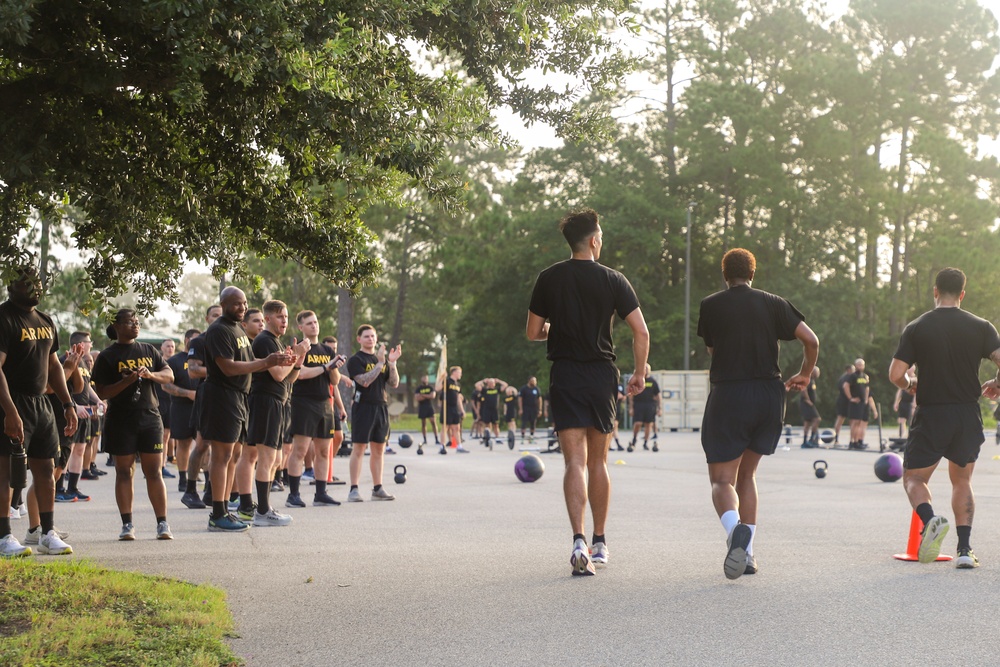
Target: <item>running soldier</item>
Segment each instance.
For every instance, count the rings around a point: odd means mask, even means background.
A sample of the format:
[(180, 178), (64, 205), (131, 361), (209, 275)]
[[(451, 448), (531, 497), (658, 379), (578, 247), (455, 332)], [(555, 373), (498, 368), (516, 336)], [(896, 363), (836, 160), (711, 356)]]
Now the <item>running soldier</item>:
[[(903, 332), (889, 369), (889, 379), (897, 387), (915, 395), (919, 406), (905, 446), (903, 485), (911, 505), (924, 524), (918, 555), (919, 562), (928, 563), (936, 560), (949, 527), (947, 519), (933, 511), (929, 480), (943, 457), (947, 459), (952, 491), (951, 499), (958, 537), (956, 568), (974, 569), (980, 565), (970, 542), (975, 503), (971, 480), (984, 438), (979, 398), (982, 393), (992, 399), (1000, 398), (1000, 337), (992, 323), (960, 309), (965, 296), (966, 276), (959, 268), (944, 268), (936, 275), (933, 291), (935, 307), (908, 324)], [(998, 369), (998, 376), (979, 386), (979, 372), (981, 359), (989, 359)], [(913, 366), (919, 367), (920, 379), (908, 372)]]
[[(651, 366), (646, 363), (645, 372), (646, 377), (643, 390), (633, 398), (630, 410), (633, 416), (633, 433), (631, 441), (627, 448), (629, 452), (634, 451), (639, 430), (643, 428), (644, 435), (643, 450), (649, 450), (648, 441), (657, 416), (661, 410), (661, 397), (659, 385), (651, 376)], [(654, 441), (652, 452), (658, 452), (658, 444)]]
[[(594, 564), (606, 565), (609, 557), (605, 533), (611, 486), (606, 460), (614, 424), (615, 392), (619, 379), (612, 337), (613, 318), (615, 314), (626, 321), (633, 333), (633, 352), (636, 372), (629, 381), (629, 394), (634, 395), (642, 390), (649, 343), (649, 334), (633, 288), (622, 274), (598, 263), (603, 245), (603, 234), (597, 213), (590, 208), (569, 215), (561, 221), (559, 227), (572, 251), (571, 259), (554, 264), (539, 274), (532, 292), (526, 326), (527, 339), (547, 342), (547, 358), (552, 362), (549, 387), (553, 420), (565, 462), (563, 485), (566, 505), (573, 534), (573, 546), (570, 562), (573, 575), (594, 575)], [(592, 549), (588, 549), (584, 532), (588, 499), (593, 514), (594, 530)]]
[[(756, 266), (755, 256), (746, 249), (732, 249), (723, 256), (722, 270), (727, 289), (702, 299), (697, 332), (704, 341), (711, 356), (710, 379), (711, 386), (702, 424), (702, 445), (707, 457), (713, 504), (727, 536), (727, 552), (723, 567), (725, 576), (730, 579), (757, 572), (757, 562), (753, 554), (753, 539), (756, 531), (758, 498), (755, 474), (761, 458), (774, 452), (782, 431), (786, 391), (806, 389), (818, 355), (819, 340), (804, 321), (804, 316), (784, 298), (751, 288)], [(778, 361), (779, 340), (797, 340), (802, 344), (804, 354), (800, 371), (786, 382), (782, 383)]]

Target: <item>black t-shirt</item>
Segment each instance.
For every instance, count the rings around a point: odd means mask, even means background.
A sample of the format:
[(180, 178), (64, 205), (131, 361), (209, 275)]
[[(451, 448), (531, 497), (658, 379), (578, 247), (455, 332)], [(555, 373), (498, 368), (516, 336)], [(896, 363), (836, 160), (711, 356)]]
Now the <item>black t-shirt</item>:
[(844, 392), (844, 385), (850, 381), (851, 374), (845, 373), (837, 380), (837, 385), (838, 399), (847, 400), (847, 398)]
[(809, 383), (805, 392), (800, 393), (800, 405), (806, 405), (806, 398), (815, 406), (817, 395), (817, 384), (815, 380), (811, 378)]
[[(416, 395), (429, 397), (435, 392), (434, 387), (428, 384), (421, 384), (416, 388), (415, 393)], [(421, 400), (420, 405), (423, 405), (427, 403), (426, 399), (422, 401)]]
[(516, 413), (517, 401), (517, 394), (509, 395), (505, 394), (504, 398), (505, 412), (508, 416)]
[(357, 376), (370, 372), (378, 362), (378, 358), (374, 355), (360, 351), (349, 359), (347, 366), (348, 374), (352, 380), (355, 380), (355, 401), (368, 404), (387, 404), (387, 397), (386, 386), (389, 374), (388, 361), (384, 364), (381, 371), (367, 388), (356, 381)]
[(710, 382), (720, 382), (781, 378), (778, 363), (779, 340), (794, 340), (796, 327), (806, 318), (784, 298), (744, 285), (739, 285), (706, 297), (701, 303), (697, 333), (713, 351), (710, 370)]
[(500, 393), (500, 387), (496, 386), (492, 388), (485, 387), (480, 394), (481, 411), (487, 415), (493, 416), (497, 415), (498, 405)]
[(547, 359), (552, 360), (564, 359), (585, 362), (615, 360), (612, 332), (613, 317), (616, 312), (623, 320), (640, 306), (633, 287), (622, 274), (595, 261), (570, 259), (550, 266), (538, 275), (531, 297), (529, 311), (549, 321), (550, 325), (547, 341)]
[[(92, 406), (97, 404), (99, 400), (92, 392), (92, 369), (94, 361), (90, 354), (86, 354), (81, 359), (78, 366), (80, 374), (84, 383), (84, 388), (82, 392), (72, 394), (73, 399), (78, 405), (87, 406)], [(65, 363), (66, 354), (60, 357), (60, 363)]]
[(651, 404), (655, 403), (656, 396), (660, 394), (660, 389), (656, 381), (648, 377), (645, 381), (645, 386), (642, 392), (636, 395), (632, 401), (636, 404)]
[[(188, 352), (179, 352), (166, 360), (167, 365), (170, 367), (174, 375), (174, 380), (172, 384), (182, 389), (189, 390), (196, 390), (200, 381), (191, 378), (188, 372)], [(192, 400), (182, 396), (175, 396), (171, 395), (171, 404), (175, 403), (188, 405), (193, 404)]]
[[(251, 394), (268, 394), (276, 396), (283, 402), (287, 400), (290, 394), (292, 382), (290, 378), (291, 372), (281, 383), (275, 380), (269, 369), (252, 373)], [(259, 359), (266, 358), (274, 352), (283, 352), (285, 348), (277, 337), (271, 332), (265, 329), (253, 339), (251, 346), (254, 356)]]
[(480, 390), (474, 389), (470, 396), (471, 403), (474, 407), (474, 412), (478, 414), (481, 410), (482, 397), (482, 393)]
[(207, 372), (206, 382), (246, 394), (250, 392), (251, 381), (251, 373), (230, 376), (225, 375), (217, 364), (216, 358), (223, 358), (243, 362), (252, 362), (254, 358), (250, 340), (240, 324), (229, 320), (225, 315), (215, 320), (204, 333), (204, 361)]
[[(145, 367), (154, 372), (162, 370), (166, 365), (158, 349), (147, 343), (135, 341), (131, 343), (114, 343), (102, 350), (96, 361), (92, 376), (95, 384), (105, 386), (115, 384), (125, 377), (125, 370), (135, 372), (140, 367)], [(141, 378), (132, 385), (124, 389), (109, 400), (109, 407), (120, 410), (124, 409), (133, 410), (157, 409), (159, 404), (153, 381)]]
[(978, 374), (981, 360), (986, 359), (1000, 347), (1000, 337), (991, 323), (959, 308), (949, 307), (934, 309), (920, 316), (904, 329), (894, 358), (919, 368), (919, 379), (916, 398), (919, 405), (977, 403), (981, 394), (981, 387)]
[(460, 381), (449, 377), (445, 381), (445, 389), (446, 411), (452, 413), (458, 413), (460, 404), (459, 397), (461, 394), (461, 388)]
[(51, 354), (59, 352), (58, 330), (49, 316), (37, 310), (27, 311), (8, 301), (0, 304), (0, 352), (7, 353), (2, 368), (10, 393), (39, 396), (44, 393), (48, 380), (49, 359)]
[(524, 385), (519, 392), (522, 402), (523, 411), (527, 413), (537, 413), (539, 409), (539, 403), (540, 391), (537, 386)]
[(870, 394), (870, 377), (865, 373), (856, 371), (848, 377), (848, 384), (852, 398), (860, 398), (862, 403), (866, 403), (867, 399)]
[[(190, 340), (187, 354), (189, 359), (194, 359), (200, 362), (202, 366), (205, 366), (205, 332)], [(196, 389), (206, 378), (199, 378), (195, 381)]]
[[(325, 400), (331, 398), (331, 381), (329, 372), (324, 372), (313, 378), (295, 380), (292, 390), (292, 399), (306, 398), (312, 400)], [(304, 360), (303, 367), (310, 367), (323, 366), (330, 363), (334, 357), (330, 348), (322, 343), (312, 345)]]

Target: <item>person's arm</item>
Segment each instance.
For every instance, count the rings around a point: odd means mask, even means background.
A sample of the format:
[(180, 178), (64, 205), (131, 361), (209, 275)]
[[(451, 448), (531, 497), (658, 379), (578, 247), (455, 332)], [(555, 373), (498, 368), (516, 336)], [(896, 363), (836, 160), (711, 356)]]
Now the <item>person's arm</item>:
[(163, 385), (164, 390), (170, 395), (188, 399), (193, 401), (196, 397), (196, 391), (182, 388), (171, 382)]
[(812, 372), (818, 358), (819, 344), (818, 337), (805, 322), (801, 320), (795, 330), (795, 337), (803, 345), (803, 360), (799, 372), (785, 383), (786, 390), (793, 391), (801, 391), (806, 389), (810, 382)]
[(129, 387), (136, 383), (140, 378), (136, 372), (129, 370), (125, 370), (121, 379), (111, 384), (105, 384), (95, 383), (95, 390), (99, 398), (105, 400), (113, 398)]
[(994, 400), (1000, 398), (1000, 347), (991, 353), (989, 357), (998, 368), (997, 377), (988, 381), (982, 385), (982, 391), (985, 396)]
[(850, 402), (855, 403), (860, 402), (860, 399), (851, 396), (851, 384), (850, 380), (844, 382), (841, 386), (841, 390), (844, 395), (848, 398)]
[(544, 318), (534, 313), (529, 310), (526, 325), (526, 335), (529, 341), (547, 341), (550, 325)]
[(158, 384), (163, 385), (170, 383), (174, 380), (173, 372), (170, 367), (165, 365), (163, 368), (157, 371), (152, 371), (145, 367), (141, 367), (136, 371), (140, 378), (150, 380)]
[[(905, 391), (912, 394), (916, 392), (917, 379), (915, 375), (909, 374), (910, 364), (894, 357), (890, 365), (888, 374), (890, 382), (900, 390), (900, 392)], [(897, 394), (896, 404), (893, 408), (898, 407), (899, 399)]]
[(397, 346), (390, 350), (388, 354), (389, 376), (387, 383), (389, 387), (394, 388), (398, 387), (399, 383), (399, 376), (397, 368), (397, 362), (401, 355), (401, 344), (397, 344)]
[(4, 432), (6, 436), (19, 443), (23, 443), (23, 424), (16, 407), (13, 403), (6, 377), (2, 369), (4, 363), (7, 356), (5, 352), (0, 352), (0, 406), (4, 413)]
[(871, 412), (871, 418), (876, 419), (878, 418), (878, 412), (873, 396), (869, 395), (867, 403), (869, 408)]
[(626, 390), (629, 395), (637, 395), (645, 389), (645, 367), (648, 360), (649, 346), (649, 332), (640, 308), (636, 308), (624, 319), (633, 332), (633, 354), (635, 366), (635, 372), (629, 380)]
[(501, 393), (505, 392), (507, 387), (510, 386), (505, 382), (499, 379), (496, 379), (497, 385), (498, 383), (498, 388)]
[(77, 431), (78, 421), (76, 407), (66, 383), (65, 373), (57, 355), (53, 352), (49, 354), (48, 365), (48, 381), (63, 406), (67, 424), (64, 430), (64, 435), (72, 435)]
[(338, 414), (343, 422), (347, 417), (346, 409), (343, 402), (341, 394), (339, 390), (339, 381), (340, 375), (338, 370), (337, 372), (338, 382), (333, 385), (334, 386), (333, 397), (335, 409), (339, 410)]
[(224, 357), (215, 357), (216, 363), (222, 373), (229, 377), (245, 375), (281, 365), (291, 366), (295, 360), (295, 356), (284, 352), (274, 352), (265, 358), (248, 361), (240, 361)]
[(86, 384), (79, 367), (83, 352), (83, 345), (78, 343), (72, 346), (66, 355), (65, 359), (62, 364), (65, 376), (69, 382), (69, 388), (72, 394), (80, 394), (84, 392)]
[(902, 388), (898, 388), (894, 398), (893, 406), (893, 410), (898, 412), (902, 394), (903, 390)]
[(207, 369), (201, 361), (194, 357), (188, 357), (188, 373), (190, 378), (200, 380), (207, 378)]

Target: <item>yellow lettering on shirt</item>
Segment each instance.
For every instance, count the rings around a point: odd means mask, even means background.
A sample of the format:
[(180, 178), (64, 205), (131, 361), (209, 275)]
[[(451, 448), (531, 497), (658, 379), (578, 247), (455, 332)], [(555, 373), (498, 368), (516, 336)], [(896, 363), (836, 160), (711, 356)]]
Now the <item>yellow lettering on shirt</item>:
[(123, 360), (119, 361), (118, 368), (119, 373), (127, 369), (130, 370), (135, 370), (141, 367), (145, 367), (151, 369), (153, 365), (153, 359), (150, 357), (142, 357), (144, 358)]
[(22, 328), (20, 341), (31, 340), (49, 340), (53, 339), (53, 329), (50, 327), (29, 327), (25, 328)]
[(310, 365), (325, 365), (329, 364), (332, 358), (330, 355), (312, 354), (308, 354), (306, 358), (306, 363)]
[(252, 341), (246, 336), (242, 336), (237, 339), (237, 349), (242, 349), (250, 346)]

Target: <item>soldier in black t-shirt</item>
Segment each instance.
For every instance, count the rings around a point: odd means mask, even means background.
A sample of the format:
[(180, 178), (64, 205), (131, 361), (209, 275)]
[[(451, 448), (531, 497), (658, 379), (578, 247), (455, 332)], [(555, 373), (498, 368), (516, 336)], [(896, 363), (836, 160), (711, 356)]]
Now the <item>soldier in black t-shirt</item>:
[(119, 540), (130, 541), (136, 539), (132, 515), (133, 505), (135, 461), (137, 454), (146, 482), (147, 493), (156, 518), (156, 536), (160, 540), (173, 539), (167, 521), (167, 494), (162, 476), (163, 456), (163, 425), (158, 409), (158, 400), (154, 384), (165, 384), (174, 380), (172, 370), (165, 364), (159, 351), (151, 345), (136, 341), (141, 326), (134, 310), (121, 308), (106, 333), (114, 343), (100, 353), (93, 371), (93, 379), (98, 397), (109, 401), (104, 428), (105, 451), (114, 456), (116, 476), (115, 495), (122, 521)]
[[(643, 450), (649, 450), (648, 441), (657, 417), (661, 411), (661, 397), (659, 385), (651, 376), (651, 366), (647, 364), (645, 370), (646, 377), (644, 387), (632, 400), (630, 411), (633, 416), (633, 432), (631, 441), (628, 447), (629, 452), (634, 451), (639, 430), (643, 428), (644, 435)], [(654, 439), (653, 451), (658, 452), (658, 446)]]
[[(32, 474), (34, 495), (37, 502), (41, 532), (37, 549), (43, 554), (69, 554), (72, 550), (53, 529), (55, 496), (52, 460), (58, 455), (59, 439), (52, 405), (44, 394), (49, 385), (61, 405), (66, 423), (63, 433), (69, 436), (76, 432), (78, 417), (57, 354), (59, 347), (57, 330), (51, 318), (36, 309), (43, 288), (34, 269), (23, 269), (18, 278), (8, 286), (9, 299), (0, 306), (0, 415), (3, 419), (3, 435), (0, 439), (0, 457), (10, 457), (15, 454), (26, 454), (28, 467)], [(10, 466), (0, 466), (0, 557), (29, 556), (31, 549), (20, 544), (10, 531)]]
[(517, 388), (511, 386), (507, 386), (504, 397), (504, 419), (507, 423), (508, 429), (508, 439), (510, 443), (513, 443), (515, 435), (517, 415), (517, 411), (519, 400), (519, 394)]
[(205, 363), (207, 377), (202, 389), (204, 397), (201, 411), (200, 434), (211, 450), (212, 512), (208, 526), (209, 531), (228, 532), (240, 532), (248, 529), (249, 525), (227, 511), (228, 466), (235, 444), (245, 440), (248, 415), (247, 402), (252, 373), (277, 366), (293, 366), (296, 356), (288, 351), (274, 352), (264, 359), (256, 359), (251, 348), (251, 343), (241, 324), (247, 308), (246, 296), (240, 289), (231, 286), (224, 289), (220, 297), (223, 315), (210, 326), (204, 335)]
[(481, 418), (482, 400), (482, 392), (483, 386), (481, 381), (474, 383), (472, 392), (470, 395), (470, 403), (473, 415), (473, 422), (470, 428), (471, 437), (476, 438), (481, 437), (483, 429), (483, 423)]
[[(726, 252), (722, 262), (723, 276), (729, 288), (702, 299), (697, 332), (704, 341), (711, 356), (710, 379), (711, 387), (704, 414), (701, 439), (708, 463), (713, 502), (727, 536), (727, 553), (724, 563), (724, 574), (731, 579), (756, 572), (757, 566), (753, 553), (753, 537), (756, 526), (758, 500), (755, 473), (761, 458), (774, 452), (782, 430), (786, 391), (806, 389), (818, 355), (819, 340), (804, 321), (804, 316), (785, 299), (750, 287), (757, 266), (753, 254), (743, 248)], [(779, 340), (797, 340), (803, 345), (804, 356), (799, 372), (783, 384), (778, 363)]]
[(479, 416), (484, 429), (490, 429), (495, 437), (499, 437), (499, 413), (500, 397), (505, 391), (509, 384), (497, 378), (485, 378), (476, 384), (482, 386), (479, 397), (480, 405)]
[[(174, 460), (175, 449), (170, 428), (170, 411), (171, 405), (170, 396), (162, 385), (156, 384), (155, 388), (159, 404), (159, 409), (164, 432), (163, 436), (164, 444), (164, 459), (162, 469), (162, 476), (167, 479), (176, 477), (167, 469), (166, 464)], [(161, 357), (166, 361), (176, 353), (176, 342), (172, 339), (166, 339), (161, 342), (160, 349)]]
[(319, 325), (317, 315), (309, 309), (298, 313), (296, 319), (298, 327), (309, 347), (303, 358), (302, 366), (292, 387), (291, 398), (291, 428), (293, 448), (287, 462), (289, 486), (289, 494), (286, 500), (286, 507), (306, 507), (300, 496), (300, 485), (305, 467), (306, 456), (311, 447), (314, 455), (313, 469), (316, 488), (312, 505), (319, 506), (335, 506), (341, 504), (328, 494), (327, 487), (332, 471), (331, 445), (335, 431), (336, 422), (331, 390), (340, 382), (339, 369), (346, 360), (341, 356), (335, 355), (327, 345), (319, 342)]
[(535, 377), (533, 376), (528, 379), (528, 383), (519, 389), (519, 407), (521, 414), (521, 434), (522, 440), (525, 436), (525, 430), (528, 429), (531, 438), (533, 438), (537, 421), (542, 411), (542, 396)]
[(175, 458), (178, 469), (178, 490), (183, 494), (187, 489), (187, 478), (189, 461), (195, 430), (191, 423), (191, 417), (194, 406), (198, 381), (191, 378), (188, 372), (188, 350), (191, 345), (191, 341), (202, 333), (197, 329), (188, 329), (184, 336), (184, 350), (178, 352), (165, 360), (174, 375), (174, 381), (163, 386), (170, 399), (170, 425), (172, 438), (175, 444)]
[(372, 500), (394, 500), (394, 496), (383, 489), (382, 480), (385, 445), (389, 434), (389, 423), (386, 387), (398, 387), (399, 377), (396, 364), (401, 355), (401, 344), (387, 351), (384, 343), (378, 345), (377, 333), (372, 325), (359, 326), (357, 340), (362, 349), (347, 362), (347, 373), (355, 383), (355, 396), (352, 406), (352, 449), (350, 461), (350, 473), (351, 487), (348, 498), (348, 502), (363, 502), (358, 488), (365, 449), (371, 444), (370, 468), (373, 484)]
[[(423, 444), (427, 444), (427, 435), (426, 433), (428, 421), (430, 423), (436, 444), (440, 445), (440, 441), (438, 435), (436, 422), (434, 419), (435, 414), (434, 403), (437, 393), (434, 387), (430, 385), (428, 376), (425, 374), (420, 377), (420, 382), (415, 391), (415, 399), (418, 404), (418, 417), (421, 422), (421, 431), (423, 439)], [(422, 450), (422, 446), (418, 450), (418, 455)]]
[(813, 369), (809, 383), (806, 389), (800, 393), (799, 406), (803, 421), (803, 448), (819, 448), (819, 424), (821, 419), (816, 406), (817, 396), (817, 380), (820, 376), (820, 369), (817, 365)]
[(616, 388), (616, 397), (615, 416), (613, 430), (613, 437), (617, 451), (625, 451), (626, 448), (622, 446), (619, 440), (619, 433), (620, 423), (625, 413), (624, 403), (626, 398), (626, 388), (620, 381)]
[[(574, 539), (570, 560), (573, 575), (594, 575), (594, 564), (608, 564), (608, 551), (604, 534), (610, 495), (610, 482), (606, 462), (615, 416), (615, 391), (619, 378), (612, 336), (613, 318), (616, 314), (628, 323), (633, 333), (633, 353), (636, 371), (629, 383), (629, 394), (641, 392), (648, 353), (649, 334), (633, 288), (622, 274), (598, 263), (604, 237), (596, 211), (587, 209), (569, 215), (560, 222), (560, 230), (571, 248), (572, 258), (550, 266), (538, 275), (530, 300), (526, 331), (529, 340), (547, 341), (547, 357), (552, 362), (549, 387), (553, 420), (565, 462), (564, 493)], [(588, 549), (584, 533), (588, 498), (593, 515), (594, 529), (592, 552)]]
[[(924, 563), (936, 561), (948, 528), (948, 519), (934, 513), (928, 484), (941, 459), (947, 459), (952, 491), (951, 500), (958, 536), (956, 567), (962, 569), (978, 568), (979, 562), (971, 547), (970, 540), (975, 503), (971, 480), (984, 438), (979, 398), (983, 394), (992, 399), (1000, 398), (1000, 337), (992, 323), (960, 309), (965, 295), (966, 277), (960, 269), (946, 268), (937, 273), (933, 292), (935, 307), (907, 325), (903, 332), (889, 369), (889, 379), (896, 386), (914, 395), (919, 406), (906, 443), (904, 457), (904, 488), (912, 507), (924, 524), (917, 560)], [(982, 359), (989, 359), (998, 368), (998, 376), (980, 385), (979, 370)], [(914, 366), (919, 367), (919, 381), (907, 372)]]
[[(211, 500), (210, 453), (200, 431), (204, 383), (208, 373), (205, 364), (205, 332), (191, 339), (187, 348), (188, 354), (188, 376), (197, 383), (196, 393), (191, 413), (191, 426), (195, 433), (194, 445), (191, 450), (188, 462), (187, 487), (181, 499), (182, 504), (191, 509), (204, 509)], [(215, 304), (206, 309), (205, 321), (208, 327), (222, 316), (222, 305)], [(197, 496), (197, 480), (203, 466), (205, 477), (204, 498)]]
[(870, 378), (865, 372), (865, 361), (859, 358), (854, 361), (855, 372), (849, 378), (844, 387), (845, 394), (849, 400), (848, 413), (851, 432), (851, 441), (848, 449), (866, 449), (868, 445), (864, 441), (868, 421), (870, 390)]
[(845, 393), (845, 386), (855, 371), (853, 364), (848, 364), (844, 369), (842, 374), (838, 379), (836, 385), (836, 417), (833, 429), (834, 433), (834, 439), (833, 446), (839, 445), (839, 439), (841, 428), (848, 418), (850, 405), (848, 393)]
[(439, 379), (436, 388), (445, 402), (443, 418), (445, 423), (446, 433), (446, 441), (440, 446), (439, 454), (446, 455), (447, 451), (446, 447), (449, 443), (457, 447), (456, 452), (469, 453), (462, 445), (462, 423), (465, 414), (464, 397), (461, 392), (462, 367), (453, 365), (449, 370), (447, 378)]

